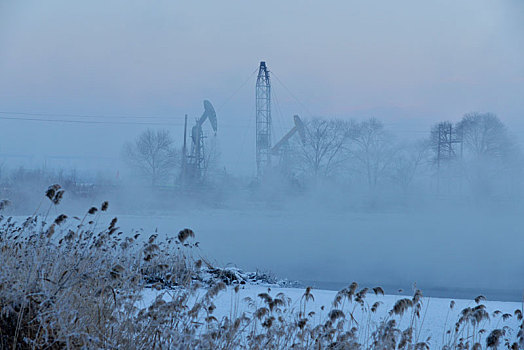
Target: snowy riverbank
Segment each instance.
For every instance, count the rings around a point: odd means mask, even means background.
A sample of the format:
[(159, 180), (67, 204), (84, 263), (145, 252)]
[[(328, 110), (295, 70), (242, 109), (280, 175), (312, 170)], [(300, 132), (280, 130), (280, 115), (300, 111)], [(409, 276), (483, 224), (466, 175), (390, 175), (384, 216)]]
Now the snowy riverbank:
[[(352, 303), (347, 300), (337, 307), (345, 314), (340, 320), (359, 327), (357, 338), (359, 343), (368, 345), (372, 338), (370, 333), (383, 321), (395, 319), (398, 330), (405, 330), (412, 325), (417, 342), (427, 342), (431, 349), (439, 349), (448, 344), (470, 341), (470, 346), (477, 341), (485, 348), (486, 340), (494, 329), (502, 329), (507, 339), (511, 342), (515, 341), (522, 321), (518, 319), (519, 311), (522, 312), (523, 304), (515, 302), (488, 301), (481, 298), (477, 301), (471, 300), (421, 297), (420, 317), (413, 317), (410, 310), (401, 315), (390, 312), (398, 301), (407, 297), (401, 296), (376, 294), (369, 289), (361, 305), (354, 297)], [(216, 308), (211, 314), (221, 322), (224, 318), (235, 319), (241, 317), (244, 312), (250, 319), (256, 317), (258, 310), (267, 306), (266, 293), (272, 298), (289, 299), (289, 304), (285, 305), (283, 315), (296, 319), (304, 306), (305, 298), (305, 289), (246, 284), (235, 287), (229, 286), (215, 297), (213, 304)], [(314, 327), (323, 324), (330, 319), (330, 311), (337, 296), (338, 292), (326, 290), (312, 290), (311, 295), (306, 304), (306, 314), (310, 315), (310, 326)], [(167, 303), (178, 293), (174, 291), (147, 289), (143, 293), (143, 300), (139, 303), (139, 307), (149, 307), (159, 295)], [(466, 315), (464, 309), (474, 313), (475, 308), (487, 311), (475, 326), (471, 320), (467, 321), (468, 325), (455, 332), (455, 327), (461, 316)], [(199, 301), (207, 291), (203, 289), (190, 299), (193, 304)], [(378, 304), (376, 311), (372, 311), (373, 306)]]

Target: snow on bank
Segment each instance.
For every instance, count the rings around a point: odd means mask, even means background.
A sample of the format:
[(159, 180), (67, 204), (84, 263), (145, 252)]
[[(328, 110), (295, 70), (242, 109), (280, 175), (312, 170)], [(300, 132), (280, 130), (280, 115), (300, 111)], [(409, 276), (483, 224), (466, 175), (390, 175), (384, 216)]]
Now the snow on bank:
[[(468, 307), (473, 308), (479, 304), (473, 300), (422, 297), (420, 316), (415, 328), (418, 341), (425, 341), (431, 336), (429, 343), (432, 349), (441, 348), (450, 338), (454, 331), (455, 324), (459, 318), (462, 310)], [(280, 293), (291, 299), (289, 317), (294, 317), (298, 312), (304, 300), (304, 289), (246, 284), (239, 286), (237, 293), (234, 287), (229, 287), (218, 295), (214, 300), (215, 309), (213, 313), (217, 319), (239, 317), (244, 312), (250, 317), (256, 310), (264, 305), (263, 301), (258, 295), (262, 293), (268, 293), (273, 297)], [(409, 311), (403, 316), (390, 316), (389, 312), (398, 300), (407, 297), (398, 295), (376, 295), (369, 291), (364, 300), (368, 308), (362, 308), (356, 301), (350, 304), (346, 303), (342, 309), (346, 315), (346, 319), (350, 320), (350, 311), (361, 330), (365, 324), (371, 325), (371, 329), (382, 320), (393, 317), (400, 323), (398, 328), (402, 330), (406, 329), (411, 321), (411, 312)], [(486, 330), (480, 337), (481, 344), (485, 345), (486, 338), (492, 330), (506, 328), (508, 339), (515, 340), (520, 323), (514, 314), (515, 310), (523, 310), (523, 304), (515, 302), (485, 301), (481, 299), (480, 304), (485, 305), (485, 309), (489, 315), (489, 320), (483, 320), (477, 328), (477, 340), (480, 328)], [(328, 313), (333, 307), (333, 301), (337, 295), (337, 291), (321, 290), (312, 290), (313, 299), (306, 303), (306, 314), (312, 311), (315, 313), (311, 320), (315, 325), (323, 323), (328, 319)], [(163, 298), (167, 301), (171, 292), (151, 289), (145, 289), (143, 293), (143, 299), (138, 307), (148, 307), (160, 293), (165, 293)], [(369, 311), (371, 307), (376, 301), (381, 303), (375, 314)], [(364, 332), (360, 332), (359, 341), (365, 344), (364, 337), (370, 336)], [(196, 299), (206, 292), (203, 288), (197, 294)], [(504, 320), (502, 315), (511, 314), (512, 316)], [(454, 308), (449, 308), (453, 300)], [(451, 330), (451, 334), (446, 334), (446, 330)], [(249, 300), (255, 301), (250, 306)]]

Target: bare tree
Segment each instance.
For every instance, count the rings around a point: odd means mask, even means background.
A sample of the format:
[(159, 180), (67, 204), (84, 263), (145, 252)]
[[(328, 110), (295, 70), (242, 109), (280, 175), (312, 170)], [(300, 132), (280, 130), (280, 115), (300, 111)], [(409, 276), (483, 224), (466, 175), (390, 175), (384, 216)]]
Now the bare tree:
[(401, 187), (405, 193), (408, 189), (419, 170), (424, 163), (429, 163), (431, 144), (429, 140), (422, 139), (412, 143), (408, 143), (398, 147), (391, 169), (391, 177), (393, 181)]
[(466, 180), (475, 195), (489, 196), (494, 195), (513, 195), (515, 190), (514, 179), (523, 177), (521, 164), (522, 156), (518, 147), (510, 136), (506, 128), (497, 116), (491, 113), (467, 113), (457, 125), (457, 129), (463, 137), (465, 158), (463, 167)]
[(370, 188), (374, 188), (378, 185), (379, 180), (386, 176), (392, 165), (394, 160), (394, 156), (397, 150), (393, 142), (391, 135), (387, 133), (382, 123), (375, 118), (371, 118), (356, 125), (355, 130), (351, 133), (352, 137), (352, 153), (354, 160), (354, 170), (364, 173)]
[(502, 157), (508, 155), (513, 148), (513, 144), (504, 125), (497, 116), (491, 113), (467, 113), (457, 125), (457, 131), (462, 137), (466, 151), (474, 156), (483, 156)]
[(333, 174), (338, 170), (347, 158), (347, 148), (349, 140), (348, 123), (340, 120), (313, 119), (305, 122), (305, 137), (304, 142), (296, 138), (294, 142), (296, 151), (296, 160), (301, 171), (316, 178), (320, 176), (328, 176)]
[(172, 173), (176, 166), (176, 153), (173, 144), (174, 142), (168, 130), (158, 130), (156, 131), (148, 129), (142, 133), (133, 141), (124, 145), (124, 155), (125, 159), (132, 167), (136, 169), (144, 176), (150, 180), (153, 186), (157, 185), (162, 181), (166, 180)]

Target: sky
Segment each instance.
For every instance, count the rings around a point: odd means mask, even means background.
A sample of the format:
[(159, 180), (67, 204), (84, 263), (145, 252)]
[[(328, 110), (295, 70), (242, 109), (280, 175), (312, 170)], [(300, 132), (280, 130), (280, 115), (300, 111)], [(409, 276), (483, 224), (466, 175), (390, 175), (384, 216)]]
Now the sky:
[[(0, 0), (0, 163), (74, 167), (78, 169), (109, 169), (113, 172), (123, 166), (121, 160), (122, 145), (147, 128), (168, 128), (181, 147), (184, 114), (188, 114), (191, 124), (203, 111), (202, 101), (207, 98), (215, 105), (219, 122), (217, 138), (223, 165), (228, 171), (250, 175), (255, 174), (255, 72), (260, 61), (266, 61), (272, 74), (274, 134), (277, 138), (293, 126), (292, 115), (298, 114), (304, 117), (377, 118), (402, 137), (425, 137), (431, 124), (441, 120), (457, 121), (464, 113), (475, 111), (495, 112), (517, 137), (524, 138), (524, 2), (517, 0), (362, 1), (344, 0), (313, 1), (299, 0), (253, 2), (240, 0), (167, 1), (97, 0), (74, 2), (64, 0), (34, 1)], [(211, 136), (211, 129), (208, 125), (203, 127)]]

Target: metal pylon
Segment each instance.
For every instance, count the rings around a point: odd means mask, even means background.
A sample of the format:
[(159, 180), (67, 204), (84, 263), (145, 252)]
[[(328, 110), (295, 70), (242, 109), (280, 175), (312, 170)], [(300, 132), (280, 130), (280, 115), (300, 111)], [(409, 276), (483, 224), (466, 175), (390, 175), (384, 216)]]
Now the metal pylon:
[(265, 62), (260, 62), (259, 70), (256, 85), (256, 151), (257, 177), (261, 177), (265, 171), (269, 166), (271, 162), (271, 88), (269, 72), (266, 66)]

